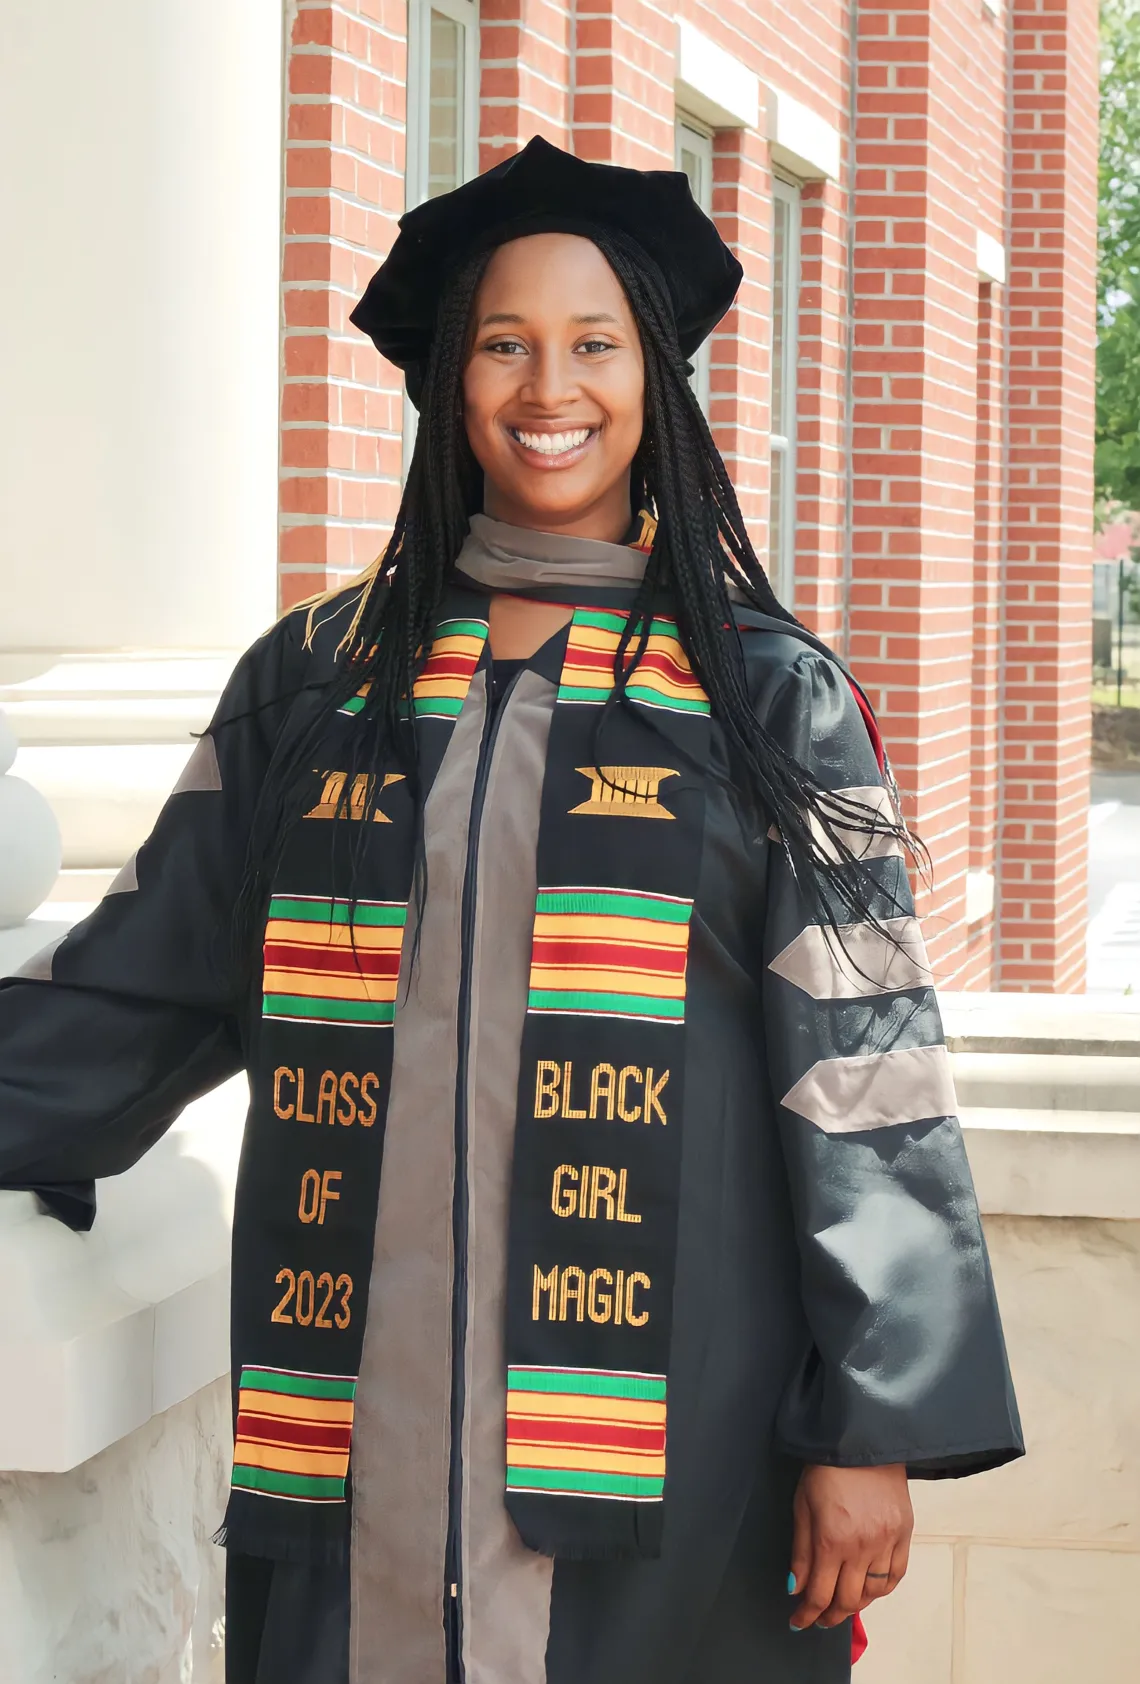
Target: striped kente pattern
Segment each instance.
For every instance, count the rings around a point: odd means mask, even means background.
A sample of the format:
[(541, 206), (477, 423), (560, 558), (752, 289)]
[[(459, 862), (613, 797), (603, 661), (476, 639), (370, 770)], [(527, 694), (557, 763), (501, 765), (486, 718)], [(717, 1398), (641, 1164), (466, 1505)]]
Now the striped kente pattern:
[(528, 1006), (530, 1012), (600, 1015), (677, 1023), (684, 1022), (688, 939), (693, 901), (669, 896), (601, 888), (569, 887), (539, 890), (536, 900)]
[[(488, 621), (476, 619), (453, 619), (439, 624), (427, 662), (413, 687), (413, 707), (417, 718), (454, 719), (461, 711), (488, 634)], [(363, 708), (370, 686), (366, 685), (338, 711), (345, 715), (355, 715)]]
[(336, 1503), (344, 1501), (357, 1377), (324, 1375), (269, 1368), (243, 1368), (241, 1374), (232, 1485), (243, 1490), (293, 1501)]
[[(557, 699), (560, 703), (603, 704), (612, 691), (615, 654), (627, 619), (624, 614), (589, 608), (577, 608), (573, 616)], [(650, 708), (708, 716), (710, 709), (708, 699), (692, 672), (674, 621), (656, 617), (652, 622), (646, 651), (625, 691), (630, 699)], [(634, 638), (627, 653), (627, 665), (637, 645)]]
[(666, 1380), (663, 1376), (584, 1369), (508, 1368), (507, 1420), (507, 1484), (509, 1489), (634, 1501), (661, 1501), (666, 1468)]
[(321, 1024), (391, 1026), (394, 1020), (402, 944), (407, 913), (406, 903), (359, 900), (355, 903), (312, 896), (274, 895), (270, 902), (264, 942), (263, 1017)]

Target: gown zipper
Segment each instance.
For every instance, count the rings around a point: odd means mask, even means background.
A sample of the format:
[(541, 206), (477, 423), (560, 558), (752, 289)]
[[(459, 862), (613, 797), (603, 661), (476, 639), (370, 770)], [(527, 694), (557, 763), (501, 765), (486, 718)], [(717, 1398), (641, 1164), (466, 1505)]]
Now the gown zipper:
[(467, 1171), (468, 1116), (468, 1078), (473, 951), (476, 923), (478, 849), (485, 796), (499, 725), (522, 670), (512, 675), (497, 707), (494, 703), (492, 669), (487, 669), (487, 713), (471, 799), (461, 915), (461, 958), (458, 1003), (458, 1049), (455, 1113), (453, 1227), (452, 1370), (448, 1528), (443, 1605), (447, 1658), (447, 1684), (465, 1684), (462, 1654), (463, 1607), (462, 1554), (462, 1433), (465, 1409), (465, 1355), (467, 1319), (468, 1178)]

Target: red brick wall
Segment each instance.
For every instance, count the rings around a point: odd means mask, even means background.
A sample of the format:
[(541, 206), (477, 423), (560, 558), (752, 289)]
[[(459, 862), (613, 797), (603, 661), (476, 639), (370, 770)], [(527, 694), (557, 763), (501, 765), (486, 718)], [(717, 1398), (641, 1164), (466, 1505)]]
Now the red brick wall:
[[(1002, 504), (1004, 478), (1002, 453), (1004, 365), (1001, 304), (992, 283), (984, 283), (979, 290), (976, 355), (976, 445), (974, 489), (973, 631), (971, 692), (969, 869), (994, 875), (997, 850), (1000, 730), (1001, 584)], [(985, 988), (994, 982), (993, 912), (967, 930), (968, 950), (959, 986)]]
[(280, 515), (280, 589), (283, 608), (358, 571), (378, 553), (399, 505), (401, 382), (348, 321), (348, 314), (390, 245), (404, 203), (406, 20), (404, 0), (291, 0), (288, 12), (282, 310), (283, 320)]
[[(677, 16), (685, 17), (758, 76), (825, 118), (842, 136), (841, 179), (802, 187), (797, 466), (796, 610), (847, 653), (878, 704), (909, 812), (933, 855), (934, 883), (924, 900), (939, 976), (961, 987), (1080, 987), (1082, 970), (1086, 780), (1096, 21), (1093, 0), (1020, 0), (996, 19), (974, 0), (863, 0), (859, 13), (856, 135), (849, 134), (851, 17), (846, 0), (759, 7), (745, 0), (481, 0), (479, 164), (487, 169), (539, 133), (592, 159), (660, 169), (673, 162)], [(352, 573), (378, 551), (399, 499), (399, 380), (347, 324), (347, 311), (388, 247), (403, 202), (405, 14), (400, 0), (301, 1), (290, 13), (282, 432), (282, 600)], [(762, 131), (721, 130), (714, 138), (714, 217), (747, 271), (740, 298), (712, 340), (711, 419), (761, 554), (767, 548), (772, 160)], [(1010, 285), (978, 284), (976, 233), (1007, 242), (1013, 217)], [(969, 870), (997, 874), (998, 912), (965, 926), (966, 878)]]
[(1091, 256), (1095, 243), (1097, 18), (1092, 0), (1019, 0), (1014, 6), (1013, 228), (1010, 282), (1010, 450), (1004, 714), (1003, 825), (1000, 880), (1001, 976), (1004, 987), (1069, 990), (1083, 985), (1088, 780), (1091, 553), (1091, 439), (1093, 411), (1094, 277)]

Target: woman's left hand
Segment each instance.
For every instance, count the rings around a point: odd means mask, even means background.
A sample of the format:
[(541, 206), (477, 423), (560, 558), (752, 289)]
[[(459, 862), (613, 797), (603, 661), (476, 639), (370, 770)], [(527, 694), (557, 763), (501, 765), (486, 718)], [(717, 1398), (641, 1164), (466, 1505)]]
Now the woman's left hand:
[(789, 1589), (801, 1595), (790, 1620), (793, 1629), (834, 1627), (896, 1588), (907, 1568), (913, 1521), (905, 1465), (850, 1468), (809, 1465), (802, 1470), (794, 1501), (793, 1543)]

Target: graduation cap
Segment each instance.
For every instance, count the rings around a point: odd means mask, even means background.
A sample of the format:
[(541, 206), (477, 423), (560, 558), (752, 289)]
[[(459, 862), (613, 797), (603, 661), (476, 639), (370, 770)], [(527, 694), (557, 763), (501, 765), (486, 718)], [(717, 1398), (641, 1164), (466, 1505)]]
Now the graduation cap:
[(695, 204), (686, 174), (670, 171), (642, 171), (581, 160), (536, 136), (516, 155), (454, 190), (422, 204), (400, 218), (398, 238), (349, 318), (405, 376), (410, 398), (418, 406), (440, 299), (455, 267), (473, 252), (541, 231), (590, 234), (601, 229), (617, 231), (641, 250), (650, 266), (654, 264), (671, 300), (681, 351), (690, 357), (732, 304), (744, 272), (707, 215)]

